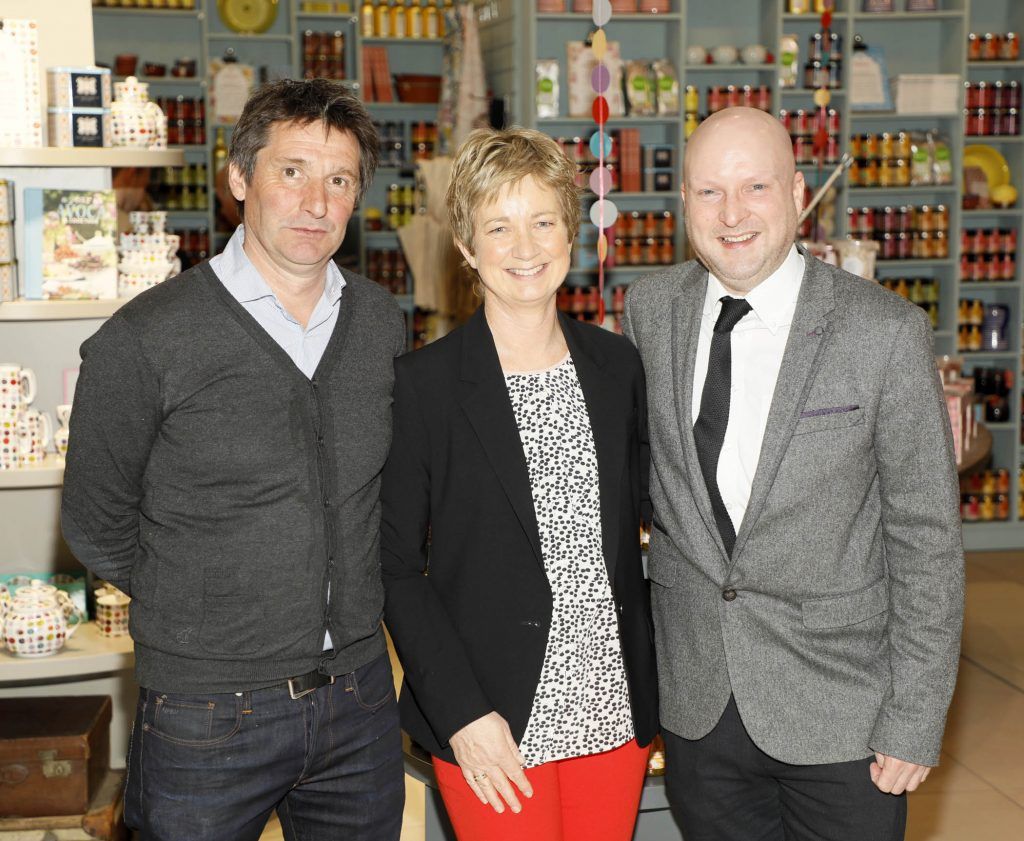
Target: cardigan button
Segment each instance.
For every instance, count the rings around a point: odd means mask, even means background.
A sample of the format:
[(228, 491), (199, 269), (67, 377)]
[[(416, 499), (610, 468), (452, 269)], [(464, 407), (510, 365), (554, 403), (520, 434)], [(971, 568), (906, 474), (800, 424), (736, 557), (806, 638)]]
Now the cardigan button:
[(737, 596), (736, 590), (730, 588), (723, 591), (722, 594), (722, 598), (727, 602), (731, 602), (735, 600)]

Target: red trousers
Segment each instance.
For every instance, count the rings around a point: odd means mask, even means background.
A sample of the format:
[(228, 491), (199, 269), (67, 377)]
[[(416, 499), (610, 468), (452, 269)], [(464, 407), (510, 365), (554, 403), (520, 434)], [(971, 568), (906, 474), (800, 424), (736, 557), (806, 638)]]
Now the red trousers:
[(518, 815), (507, 808), (501, 815), (479, 801), (467, 784), (459, 766), (434, 757), (433, 762), (440, 792), (459, 841), (630, 841), (636, 820), (649, 750), (641, 747), (633, 740), (621, 747), (599, 754), (557, 761), (526, 769), (526, 774), (533, 787), (533, 797), (528, 799), (515, 789), (523, 808)]

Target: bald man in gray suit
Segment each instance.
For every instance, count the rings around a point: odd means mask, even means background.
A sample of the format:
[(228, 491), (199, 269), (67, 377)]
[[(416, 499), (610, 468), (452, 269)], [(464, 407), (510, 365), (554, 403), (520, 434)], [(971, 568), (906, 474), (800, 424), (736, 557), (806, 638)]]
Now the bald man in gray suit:
[(639, 280), (626, 296), (625, 331), (640, 350), (647, 370), (655, 516), (649, 553), (670, 803), (688, 841), (898, 841), (905, 834), (906, 798), (937, 764), (946, 713), (956, 678), (963, 607), (963, 562), (956, 476), (949, 421), (934, 363), (930, 324), (923, 311), (873, 283), (820, 262), (793, 245), (805, 184), (795, 169), (788, 136), (777, 119), (754, 109), (732, 107), (705, 120), (686, 144), (683, 191), (687, 236), (699, 259)]

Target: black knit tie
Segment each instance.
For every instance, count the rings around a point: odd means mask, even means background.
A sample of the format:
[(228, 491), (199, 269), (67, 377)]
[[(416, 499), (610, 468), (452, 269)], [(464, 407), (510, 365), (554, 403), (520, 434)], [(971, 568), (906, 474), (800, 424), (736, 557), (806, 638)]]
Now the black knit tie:
[(729, 419), (731, 383), (731, 332), (736, 325), (753, 307), (745, 300), (725, 296), (721, 299), (722, 307), (714, 328), (707, 373), (702, 392), (699, 415), (693, 430), (699, 463), (709, 494), (717, 526), (727, 553), (731, 556), (736, 539), (735, 530), (720, 493), (717, 480), (717, 468)]

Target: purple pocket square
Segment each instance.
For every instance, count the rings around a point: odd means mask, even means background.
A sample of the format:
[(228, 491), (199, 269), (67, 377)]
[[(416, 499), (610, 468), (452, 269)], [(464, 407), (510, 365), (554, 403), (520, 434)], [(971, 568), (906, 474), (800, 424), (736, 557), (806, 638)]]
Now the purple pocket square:
[(842, 406), (809, 410), (802, 411), (799, 418), (806, 418), (851, 412), (860, 409), (860, 405), (850, 405), (846, 406)]

